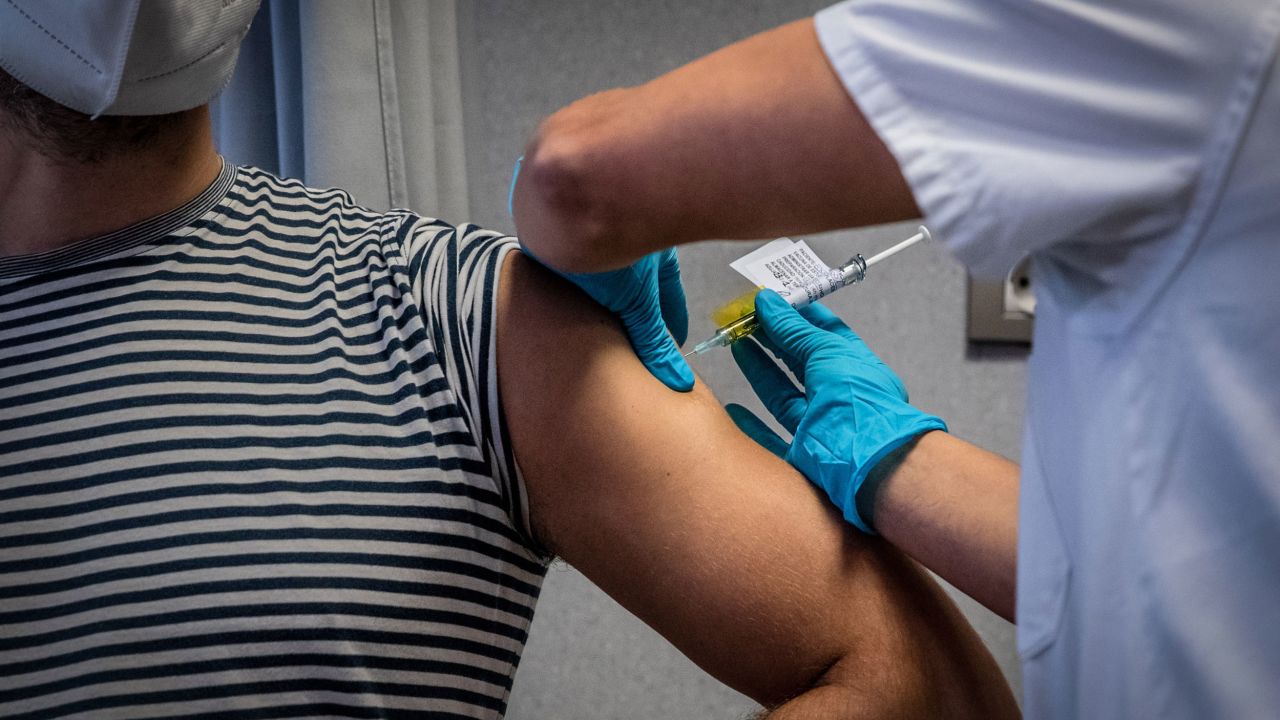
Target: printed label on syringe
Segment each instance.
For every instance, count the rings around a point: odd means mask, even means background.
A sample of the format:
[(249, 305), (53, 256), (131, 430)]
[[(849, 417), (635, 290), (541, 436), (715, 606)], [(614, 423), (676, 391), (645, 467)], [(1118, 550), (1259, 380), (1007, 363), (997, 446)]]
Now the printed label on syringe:
[(749, 280), (753, 285), (771, 287), (775, 282), (772, 274), (766, 271), (765, 264), (772, 258), (794, 251), (797, 244), (789, 238), (783, 237), (774, 240), (760, 247), (732, 262), (730, 266)]
[(787, 238), (780, 238), (731, 263), (732, 267), (754, 284), (774, 290), (795, 307), (801, 307), (828, 294), (841, 285), (841, 273), (828, 267), (804, 241), (795, 242)]
[(780, 293), (793, 307), (801, 308), (835, 291), (844, 285), (843, 274), (840, 270), (830, 269), (826, 276), (822, 277), (795, 291), (790, 295), (784, 295)]

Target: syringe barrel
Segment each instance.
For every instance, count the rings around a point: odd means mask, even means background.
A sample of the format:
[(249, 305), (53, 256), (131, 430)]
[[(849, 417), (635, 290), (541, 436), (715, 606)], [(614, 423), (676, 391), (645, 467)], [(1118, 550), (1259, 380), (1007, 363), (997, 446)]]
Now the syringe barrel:
[(839, 268), (833, 269), (819, 279), (800, 288), (793, 289), (785, 293), (780, 293), (787, 302), (797, 309), (804, 307), (834, 292), (842, 287), (858, 282), (865, 277), (866, 263), (860, 254), (855, 256), (849, 262)]
[[(713, 347), (731, 344), (741, 338), (754, 333), (759, 327), (759, 321), (754, 310), (754, 297), (759, 288), (734, 299), (713, 313), (713, 319), (721, 325), (714, 336), (695, 347), (693, 353), (701, 353)], [(829, 271), (817, 280), (804, 286), (779, 292), (783, 299), (797, 309), (804, 307), (842, 287), (859, 282), (864, 278), (868, 263), (859, 253), (841, 267)]]
[(797, 308), (802, 308), (835, 291), (844, 285), (843, 273), (838, 269), (830, 271), (824, 276), (799, 288), (790, 288), (779, 293), (788, 303)]

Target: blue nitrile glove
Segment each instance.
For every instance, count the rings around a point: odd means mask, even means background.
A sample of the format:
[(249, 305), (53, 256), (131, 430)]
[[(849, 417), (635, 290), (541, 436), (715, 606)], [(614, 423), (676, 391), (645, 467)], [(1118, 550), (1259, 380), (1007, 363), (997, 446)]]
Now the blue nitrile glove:
[(582, 289), (594, 300), (617, 315), (623, 323), (634, 351), (653, 375), (671, 389), (683, 392), (691, 390), (694, 384), (694, 374), (677, 347), (687, 339), (688, 319), (685, 295), (680, 279), (680, 271), (675, 249), (668, 249), (647, 255), (629, 266), (617, 270), (594, 273), (572, 273), (556, 272)]
[[(629, 266), (617, 270), (594, 273), (567, 273), (543, 262), (527, 248), (522, 248), (528, 256), (585, 291), (592, 299), (618, 316), (623, 323), (634, 351), (653, 375), (671, 389), (683, 392), (692, 390), (695, 376), (677, 346), (687, 340), (688, 322), (686, 300), (675, 250), (669, 249), (649, 254)], [(509, 214), (512, 210), (515, 187), (523, 159), (520, 155), (515, 164), (508, 196)]]
[(762, 290), (756, 297), (756, 310), (762, 326), (758, 338), (786, 364), (805, 387), (803, 394), (757, 343), (743, 340), (732, 345), (733, 357), (768, 410), (793, 436), (790, 445), (743, 407), (731, 405), (728, 412), (743, 431), (800, 470), (811, 481), (822, 488), (850, 522), (866, 533), (874, 532), (857, 511), (857, 494), (873, 468), (887, 455), (925, 431), (947, 429), (942, 420), (917, 410), (907, 402), (907, 393), (899, 378), (836, 316), (817, 303), (797, 311), (772, 290)]

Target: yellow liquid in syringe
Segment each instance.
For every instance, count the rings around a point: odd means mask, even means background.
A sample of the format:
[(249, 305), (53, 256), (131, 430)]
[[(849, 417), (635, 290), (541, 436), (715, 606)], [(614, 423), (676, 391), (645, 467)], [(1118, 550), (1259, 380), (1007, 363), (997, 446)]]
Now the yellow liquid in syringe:
[[(718, 328), (725, 328), (736, 324), (740, 322), (755, 319), (755, 296), (764, 287), (758, 286), (729, 301), (711, 313), (711, 318)], [(750, 334), (748, 330), (745, 334)]]
[(754, 306), (755, 296), (762, 287), (757, 287), (731, 300), (714, 311), (711, 316), (718, 328), (714, 335), (696, 346), (686, 356), (703, 353), (714, 347), (723, 347), (755, 332), (759, 326)]

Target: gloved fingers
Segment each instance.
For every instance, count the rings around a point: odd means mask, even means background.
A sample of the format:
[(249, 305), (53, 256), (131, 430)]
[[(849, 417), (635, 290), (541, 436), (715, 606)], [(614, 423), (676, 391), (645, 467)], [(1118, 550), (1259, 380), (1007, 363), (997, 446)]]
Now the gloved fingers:
[(691, 390), (694, 384), (694, 374), (664, 324), (658, 298), (650, 296), (634, 307), (620, 314), (633, 348), (639, 358), (654, 376), (672, 390), (683, 392)]
[(834, 333), (846, 339), (858, 342), (862, 342), (858, 335), (850, 329), (848, 325), (829, 309), (819, 302), (814, 302), (798, 310), (799, 313), (815, 326), (826, 331)]
[(688, 335), (688, 317), (685, 291), (682, 285), (679, 265), (675, 248), (664, 250), (660, 255), (658, 269), (658, 287), (661, 312), (666, 325), (677, 345), (683, 345)]
[(807, 398), (791, 381), (782, 370), (764, 351), (757, 343), (749, 339), (742, 339), (732, 345), (731, 350), (735, 361), (753, 389), (769, 411), (788, 432), (794, 434), (808, 406)]
[(774, 291), (766, 289), (758, 293), (755, 300), (757, 315), (764, 331), (777, 348), (800, 364), (806, 363), (811, 355), (819, 349), (828, 347), (837, 339), (812, 324)]
[(789, 449), (789, 444), (749, 410), (740, 405), (730, 403), (725, 406), (727, 413), (742, 432), (750, 437), (765, 449), (784, 460)]
[[(770, 335), (767, 329), (757, 333), (753, 337), (757, 340), (786, 366), (803, 386), (806, 382), (805, 371), (806, 363), (785, 347), (776, 342)], [(789, 303), (785, 304), (790, 307)]]
[(906, 389), (901, 380), (848, 325), (827, 308), (819, 303), (813, 303), (803, 308), (799, 309), (799, 313), (814, 325), (841, 338), (845, 343), (845, 350), (859, 360), (876, 369), (894, 386), (903, 400), (907, 399)]
[(858, 335), (850, 327), (831, 311), (819, 303), (813, 303), (805, 307), (800, 308), (798, 312), (814, 326), (831, 333), (846, 341), (848, 348), (861, 359), (878, 363), (882, 362)]
[(755, 340), (785, 365), (803, 386), (805, 380), (805, 365), (793, 355), (780, 346), (769, 336), (767, 332), (761, 331), (751, 336)]

